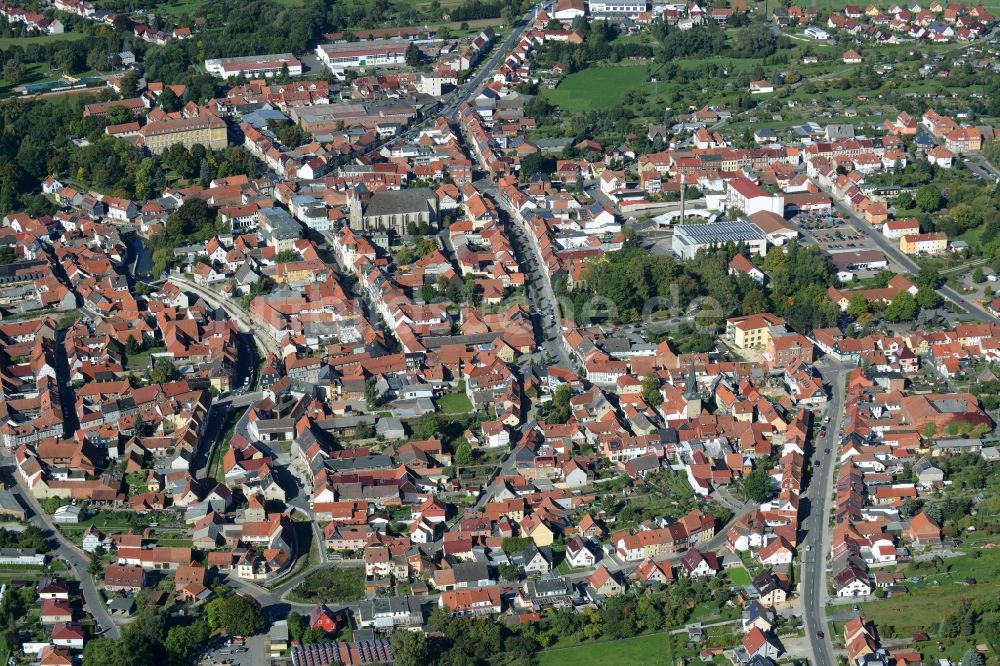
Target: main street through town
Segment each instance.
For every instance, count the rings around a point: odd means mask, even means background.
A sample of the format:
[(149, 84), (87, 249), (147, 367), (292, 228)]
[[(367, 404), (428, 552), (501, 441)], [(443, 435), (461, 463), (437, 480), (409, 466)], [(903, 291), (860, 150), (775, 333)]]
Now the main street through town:
[(801, 527), (804, 535), (801, 541), (801, 576), (800, 593), (803, 620), (812, 653), (811, 663), (815, 666), (835, 666), (837, 662), (833, 655), (832, 642), (826, 627), (827, 571), (827, 555), (830, 551), (832, 530), (829, 526), (829, 517), (832, 507), (832, 493), (836, 468), (840, 422), (844, 409), (845, 380), (850, 370), (850, 366), (833, 361), (828, 357), (816, 364), (831, 396), (826, 414), (830, 417), (825, 436), (816, 439), (813, 446), (811, 479), (799, 507), (803, 515)]

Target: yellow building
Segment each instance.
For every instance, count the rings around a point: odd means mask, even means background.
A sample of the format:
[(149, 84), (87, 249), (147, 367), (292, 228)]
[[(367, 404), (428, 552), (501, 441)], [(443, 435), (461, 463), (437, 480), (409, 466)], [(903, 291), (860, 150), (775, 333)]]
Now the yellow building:
[(524, 532), (525, 536), (530, 537), (538, 548), (550, 547), (554, 541), (554, 533), (543, 521), (539, 520), (530, 522), (535, 524), (526, 525), (522, 522), (522, 528), (527, 527), (530, 528)]
[(739, 349), (762, 349), (767, 347), (771, 339), (771, 327), (784, 327), (785, 321), (778, 316), (768, 313), (757, 314), (727, 319), (726, 334), (728, 339)]
[(213, 116), (173, 119), (148, 123), (139, 130), (140, 141), (152, 154), (160, 154), (174, 144), (181, 144), (188, 148), (200, 144), (211, 150), (223, 149), (228, 145), (227, 126), (223, 119)]
[(903, 235), (900, 239), (900, 251), (906, 254), (928, 254), (933, 255), (942, 253), (946, 251), (948, 246), (948, 239), (946, 234), (942, 232), (931, 232), (933, 233), (913, 234), (909, 234)]

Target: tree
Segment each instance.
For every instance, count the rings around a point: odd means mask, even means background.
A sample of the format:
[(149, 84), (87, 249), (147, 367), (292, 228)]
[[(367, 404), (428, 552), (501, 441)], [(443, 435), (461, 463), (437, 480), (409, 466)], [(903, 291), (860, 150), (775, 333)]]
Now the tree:
[(322, 627), (308, 627), (303, 631), (301, 639), (302, 643), (307, 644), (314, 644), (324, 642), (327, 638), (327, 633)]
[(299, 261), (301, 258), (299, 254), (294, 250), (286, 249), (277, 253), (275, 257), (275, 263), (283, 263)]
[(411, 264), (415, 259), (414, 251), (411, 248), (403, 246), (395, 255), (395, 263), (399, 266), (405, 266)]
[(410, 42), (406, 50), (405, 59), (406, 64), (411, 67), (416, 67), (420, 65), (422, 58), (422, 53), (415, 43)]
[(2, 72), (5, 80), (11, 84), (14, 85), (20, 84), (24, 77), (24, 67), (20, 60), (15, 59), (11, 59), (4, 64)]
[(412, 426), (413, 434), (414, 438), (420, 440), (428, 439), (435, 436), (438, 432), (440, 426), (438, 418), (435, 413), (431, 412), (422, 415)]
[(456, 449), (453, 461), (455, 465), (468, 465), (472, 463), (472, 450), (470, 444), (466, 441), (462, 441)]
[(221, 630), (230, 635), (236, 635), (247, 636), (255, 634), (261, 630), (264, 624), (263, 614), (259, 602), (252, 598), (239, 594), (230, 594), (212, 601), (205, 607), (209, 626), (213, 631)]
[(960, 662), (960, 666), (983, 666), (985, 662), (982, 654), (974, 648), (969, 648), (964, 654)]
[(949, 214), (951, 218), (955, 220), (960, 230), (964, 231), (977, 226), (982, 222), (982, 211), (978, 210), (966, 202), (961, 202), (956, 204), (949, 209)]
[(173, 260), (173, 255), (170, 248), (163, 247), (153, 250), (152, 259), (153, 264), (152, 269), (152, 274), (157, 277), (161, 275), (171, 264)]
[(41, 530), (36, 526), (30, 525), (17, 536), (16, 546), (20, 548), (29, 548), (41, 553), (49, 553), (50, 547)]
[(856, 318), (861, 316), (863, 314), (870, 312), (870, 303), (860, 294), (855, 294), (850, 297), (846, 311), (848, 315)]
[(176, 367), (169, 360), (163, 359), (157, 359), (150, 371), (150, 381), (155, 384), (162, 384), (173, 381), (179, 378), (180, 374)]
[(569, 403), (571, 395), (570, 387), (566, 384), (562, 384), (557, 387), (553, 398), (552, 403), (547, 415), (547, 421), (553, 423), (558, 423), (562, 424), (568, 421), (571, 413)]
[(299, 612), (291, 611), (287, 617), (287, 622), (289, 637), (292, 641), (301, 641), (301, 637), (308, 625), (307, 620)]
[(923, 501), (907, 497), (903, 501), (899, 510), (900, 516), (905, 519), (911, 518), (919, 513)]
[(502, 540), (501, 547), (504, 553), (509, 554), (519, 553), (525, 550), (534, 541), (529, 537), (507, 537)]
[(754, 468), (745, 478), (742, 485), (742, 494), (745, 499), (759, 503), (765, 501), (770, 493), (770, 479), (765, 466), (761, 465)]
[(133, 98), (137, 95), (138, 85), (138, 73), (133, 69), (128, 69), (122, 76), (119, 83), (121, 99), (128, 99)]
[[(160, 247), (171, 246), (175, 243), (179, 244), (192, 240), (206, 240), (217, 231), (214, 224), (216, 217), (215, 213), (204, 199), (192, 198), (183, 203), (178, 209), (167, 218), (163, 234), (156, 237)], [(184, 169), (179, 164), (174, 170)], [(186, 154), (181, 145), (176, 145)]]
[(783, 249), (781, 247), (775, 246), (768, 251), (764, 261), (764, 270), (769, 273), (770, 273), (778, 269), (784, 265), (786, 261), (786, 256)]
[(106, 637), (99, 637), (86, 642), (83, 654), (83, 666), (124, 666), (124, 661), (121, 657), (117, 643)]
[(655, 375), (651, 374), (643, 379), (642, 384), (642, 396), (651, 406), (658, 407), (662, 402), (662, 397), (660, 391), (660, 381)]
[(125, 346), (125, 350), (128, 355), (133, 355), (142, 352), (142, 344), (137, 340), (135, 336), (129, 335), (126, 341)]
[[(123, 629), (121, 639), (117, 641), (102, 637), (88, 642), (84, 651), (83, 666), (161, 666), (165, 661), (162, 656), (166, 650), (164, 643), (166, 633), (166, 624), (163, 613), (158, 608), (147, 608), (140, 611), (134, 622)], [(207, 630), (203, 639), (194, 647), (200, 647), (207, 638)], [(189, 663), (188, 659), (181, 661), (175, 660), (171, 663)]]
[(923, 309), (932, 309), (937, 308), (942, 304), (942, 299), (939, 293), (934, 289), (926, 285), (921, 285), (918, 289), (917, 293), (915, 297), (918, 305)]
[(740, 30), (736, 40), (736, 46), (735, 51), (738, 57), (749, 58), (764, 58), (775, 53), (779, 41), (772, 31), (770, 25), (764, 22), (755, 22)]
[(926, 286), (933, 289), (940, 285), (941, 279), (938, 270), (935, 266), (929, 263), (924, 263), (920, 268), (913, 282), (919, 286)]
[(377, 380), (375, 376), (371, 376), (365, 379), (365, 401), (369, 407), (374, 407), (378, 404)]
[(518, 567), (512, 564), (507, 563), (503, 563), (498, 567), (498, 572), (501, 579), (505, 581), (512, 582), (519, 580), (520, 576), (520, 571)]
[(898, 294), (892, 301), (886, 309), (885, 316), (888, 321), (896, 323), (913, 321), (917, 313), (918, 306), (915, 297), (908, 292), (904, 291)]
[(748, 315), (764, 313), (769, 311), (770, 307), (767, 301), (767, 297), (765, 293), (759, 289), (755, 288), (748, 291), (741, 304), (741, 314)]
[(426, 638), (424, 632), (396, 631), (391, 634), (392, 651), (395, 658), (396, 666), (423, 666), (430, 662)]
[(526, 182), (534, 175), (540, 173), (550, 173), (555, 167), (555, 163), (549, 158), (547, 158), (539, 152), (535, 152), (524, 156), (521, 160), (519, 175), (519, 180)]
[(972, 276), (973, 281), (978, 284), (983, 283), (986, 279), (985, 273), (982, 266), (977, 266), (974, 270)]
[(913, 209), (915, 206), (914, 197), (908, 192), (903, 192), (897, 195), (893, 201), (893, 206), (899, 210), (906, 210)]
[(183, 102), (177, 95), (173, 89), (169, 86), (164, 86), (163, 92), (159, 96), (157, 99), (157, 103), (163, 111), (170, 113), (179, 111), (183, 106)]
[(933, 185), (925, 185), (918, 189), (916, 193), (915, 200), (916, 205), (922, 212), (934, 212), (940, 209), (944, 204), (944, 198), (939, 188)]
[(431, 285), (425, 284), (421, 286), (419, 293), (421, 300), (425, 303), (431, 303), (438, 297), (438, 291)]
[(174, 626), (168, 632), (164, 643), (172, 662), (178, 665), (190, 663), (190, 657), (196, 653), (207, 641), (209, 637), (209, 630), (208, 625), (204, 620), (199, 620), (188, 626)]
[(415, 252), (420, 257), (426, 256), (438, 250), (438, 246), (433, 237), (424, 236), (418, 239), (415, 245)]

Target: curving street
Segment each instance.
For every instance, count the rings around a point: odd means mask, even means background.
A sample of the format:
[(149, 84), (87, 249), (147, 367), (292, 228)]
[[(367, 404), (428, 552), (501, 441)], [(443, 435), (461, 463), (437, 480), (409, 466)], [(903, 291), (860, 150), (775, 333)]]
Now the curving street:
[(13, 459), (4, 452), (0, 457), (0, 464), (5, 475), (9, 475), (16, 483), (16, 495), (26, 510), (29, 523), (39, 528), (51, 545), (54, 540), (53, 549), (49, 554), (52, 559), (62, 559), (78, 582), (85, 601), (85, 608), (94, 618), (100, 628), (111, 638), (117, 638), (121, 635), (116, 621), (109, 613), (102, 597), (88, 571), (91, 557), (62, 534), (18, 474)]

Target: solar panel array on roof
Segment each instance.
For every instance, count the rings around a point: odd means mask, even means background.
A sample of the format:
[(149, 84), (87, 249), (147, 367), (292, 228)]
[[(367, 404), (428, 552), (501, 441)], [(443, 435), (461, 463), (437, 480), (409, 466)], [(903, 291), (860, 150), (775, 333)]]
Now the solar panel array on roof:
[(374, 664), (385, 664), (394, 662), (390, 642), (383, 639), (357, 641), (350, 643), (337, 641), (308, 645), (299, 645), (293, 646), (291, 654), (293, 666), (326, 666), (335, 665), (356, 666)]

